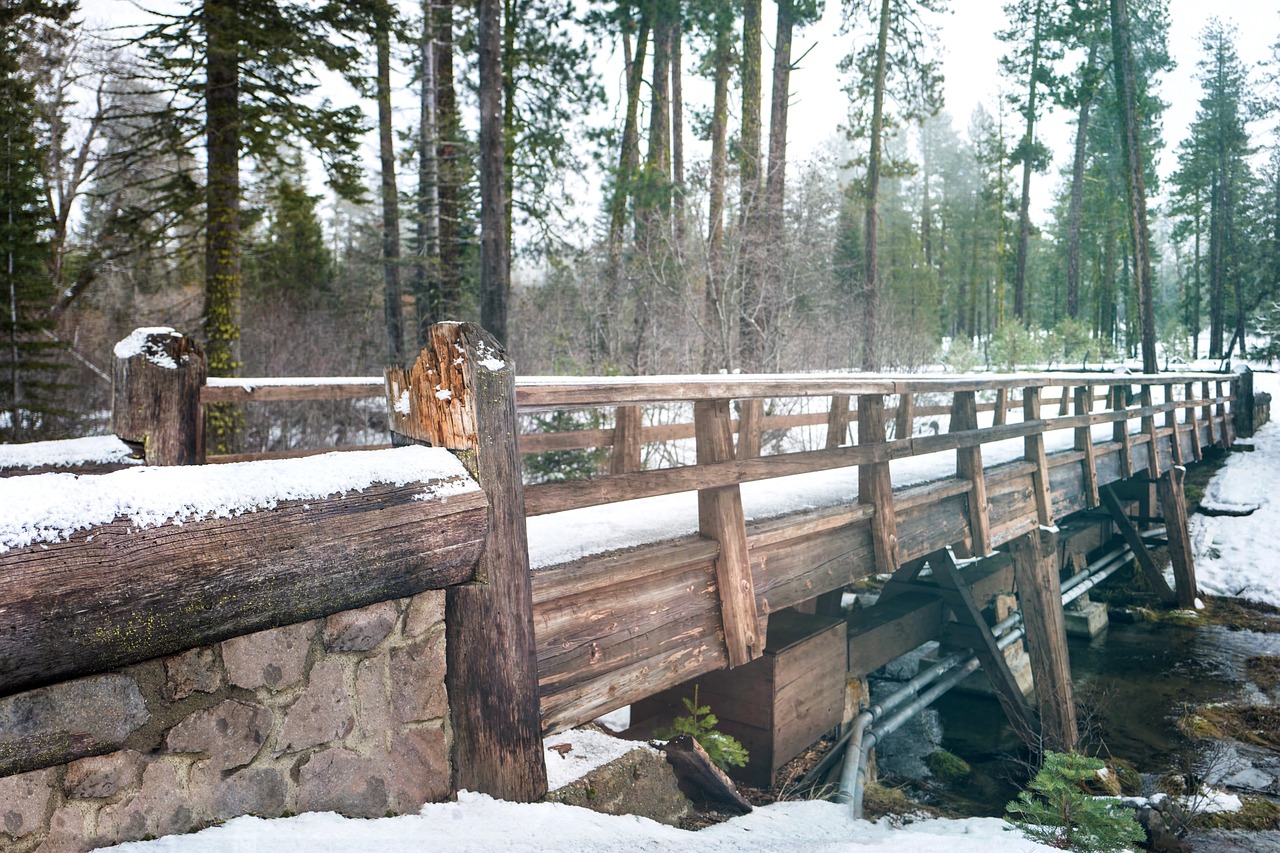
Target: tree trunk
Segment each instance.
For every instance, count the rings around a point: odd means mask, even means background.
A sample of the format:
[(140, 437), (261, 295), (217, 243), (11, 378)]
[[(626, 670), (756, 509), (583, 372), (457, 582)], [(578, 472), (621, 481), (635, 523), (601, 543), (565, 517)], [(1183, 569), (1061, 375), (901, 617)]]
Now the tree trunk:
[(1141, 317), (1141, 348), (1144, 373), (1158, 373), (1155, 345), (1156, 337), (1149, 243), (1140, 131), (1137, 114), (1136, 87), (1128, 26), (1127, 0), (1111, 0), (1110, 9), (1115, 68), (1124, 117), (1123, 123), (1127, 165), (1130, 226), (1134, 244), (1134, 273), (1137, 300)]
[(504, 239), (507, 270), (511, 268), (515, 158), (517, 142), (515, 109), (516, 99), (516, 83), (515, 70), (517, 62), (517, 23), (525, 12), (519, 0), (502, 0), (503, 43), (502, 52), (503, 158), (505, 174), (504, 183), (505, 208), (503, 217), (504, 227)]
[(1019, 209), (1019, 225), (1015, 267), (1014, 292), (1014, 315), (1021, 322), (1026, 322), (1026, 269), (1030, 224), (1030, 187), (1033, 170), (1032, 148), (1034, 144), (1038, 89), (1037, 85), (1042, 37), (1041, 26), (1043, 14), (1043, 2), (1036, 2), (1032, 36), (1032, 50), (1026, 119), (1026, 126), (1021, 147), (1023, 154), (1021, 197)]
[(638, 163), (639, 151), (638, 113), (649, 30), (648, 19), (642, 19), (638, 30), (635, 53), (628, 66), (627, 89), (627, 103), (618, 166), (610, 209), (609, 249), (611, 258), (616, 259), (626, 221), (626, 205)]
[(685, 233), (684, 212), (684, 178), (682, 58), (682, 23), (678, 5), (674, 11), (670, 44), (671, 151), (672, 163), (672, 202), (676, 252), (682, 252)]
[(505, 218), (506, 214), (502, 90), (503, 79), (502, 56), (503, 36), (500, 0), (478, 0), (477, 13), (478, 27), (480, 131), (479, 138), (479, 170), (481, 203), (480, 278), (482, 326), (501, 343), (507, 340), (507, 309), (509, 286)]
[(865, 195), (863, 291), (865, 295), (864, 306), (865, 323), (861, 363), (862, 370), (874, 370), (880, 366), (877, 323), (878, 319), (878, 199), (881, 161), (887, 49), (891, 0), (882, 0), (879, 23), (870, 145)]
[[(767, 240), (773, 251), (782, 251), (783, 228), (790, 69), (794, 14), (792, 0), (777, 0), (777, 23), (772, 83), (771, 111), (764, 209)], [(783, 258), (775, 258), (775, 262), (781, 262)]]
[[(236, 33), (239, 0), (207, 0), (205, 7), (207, 54), (206, 110), (207, 165), (206, 202), (205, 349), (210, 376), (220, 377), (237, 376), (241, 368), (240, 347), (240, 178), (239, 173), (240, 129), (238, 97), (239, 87), (239, 51)], [(241, 418), (238, 409), (226, 403), (207, 408), (207, 443), (210, 453), (225, 453), (234, 451)]]
[[(1080, 103), (1074, 151), (1068, 218), (1068, 246), (1066, 308), (1068, 317), (1075, 319), (1079, 316), (1081, 229), (1085, 164), (1087, 149), (1087, 137), (1091, 106), (1096, 92), (1090, 91), (1084, 94)], [(1090, 46), (1085, 74), (1090, 80), (1096, 63), (1097, 47), (1095, 42)]]
[(437, 158), (439, 166), (439, 186), (440, 258), (438, 302), (433, 315), (439, 320), (460, 320), (463, 286), (462, 254), (466, 239), (464, 235), (462, 192), (465, 170), (463, 158), (461, 122), (458, 113), (453, 67), (454, 38), (453, 33), (454, 10), (452, 0), (447, 0), (436, 6), (436, 112), (440, 137), (437, 147)]
[(717, 9), (715, 21), (716, 26), (713, 60), (714, 95), (710, 129), (712, 146), (710, 169), (708, 238), (708, 276), (704, 299), (704, 339), (703, 372), (709, 372), (728, 367), (729, 342), (726, 334), (724, 302), (725, 280), (724, 257), (724, 223), (728, 114), (728, 92), (733, 54), (731, 36), (732, 17), (725, 11)]
[(418, 148), (418, 193), (416, 203), (416, 261), (413, 287), (416, 313), (413, 338), (419, 350), (426, 342), (426, 329), (440, 318), (436, 316), (438, 305), (439, 235), (439, 163), (437, 153), (439, 137), (436, 109), (437, 88), (436, 83), (435, 0), (422, 0), (423, 22), (420, 43), (420, 106)]
[(399, 200), (395, 174), (395, 154), (391, 105), (390, 64), (391, 8), (382, 2), (377, 9), (375, 25), (377, 92), (380, 150), (382, 221), (382, 246), (385, 331), (387, 338), (385, 354), (388, 364), (400, 364), (404, 359), (403, 309), (400, 270)]
[(739, 355), (742, 366), (749, 371), (759, 369), (765, 351), (761, 328), (762, 272), (760, 265), (763, 250), (760, 230), (761, 138), (761, 119), (760, 110), (762, 86), (761, 61), (761, 0), (746, 0), (743, 13), (742, 86), (742, 126), (740, 140), (740, 236), (739, 265), (741, 288), (741, 311), (739, 317)]

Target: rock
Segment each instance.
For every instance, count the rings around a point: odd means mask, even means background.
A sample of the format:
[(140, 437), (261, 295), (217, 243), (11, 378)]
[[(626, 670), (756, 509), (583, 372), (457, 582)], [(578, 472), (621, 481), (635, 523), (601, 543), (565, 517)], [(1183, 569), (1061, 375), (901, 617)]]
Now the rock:
[(362, 608), (331, 615), (325, 621), (323, 637), (326, 650), (332, 652), (361, 652), (373, 649), (389, 634), (399, 617), (399, 609), (395, 601), (385, 601)]
[(378, 743), (385, 749), (388, 745), (393, 726), (391, 719), (391, 705), (386, 672), (387, 664), (385, 655), (377, 655), (361, 662), (357, 668), (356, 685), (356, 695), (358, 706), (358, 724), (365, 739)]
[(166, 740), (167, 748), (173, 753), (207, 753), (210, 757), (208, 761), (214, 770), (221, 772), (248, 764), (258, 754), (270, 733), (274, 717), (269, 709), (261, 705), (232, 700), (226, 700), (216, 706), (196, 712), (171, 729)]
[(0, 778), (0, 833), (15, 841), (43, 828), (44, 820), (55, 780), (55, 772), (52, 768)]
[(1187, 841), (1196, 853), (1280, 853), (1280, 831), (1252, 832), (1229, 830), (1198, 830), (1188, 836)]
[(379, 775), (381, 767), (374, 761), (342, 746), (319, 751), (301, 766), (299, 778), (298, 808), (302, 811), (334, 811), (349, 817), (371, 818), (384, 816), (389, 809), (390, 799), (386, 780)]
[(150, 762), (143, 772), (142, 783), (136, 795), (117, 804), (105, 806), (99, 814), (97, 825), (98, 846), (125, 841), (139, 840), (149, 835), (155, 837), (183, 833), (199, 827), (210, 816), (197, 816), (193, 810), (173, 759), (161, 759)]
[(395, 720), (402, 723), (434, 720), (443, 717), (448, 712), (448, 700), (444, 685), (445, 661), (445, 638), (443, 633), (427, 636), (407, 646), (392, 651), (390, 668), (392, 691), (392, 707)]
[(223, 659), (229, 680), (234, 685), (251, 689), (266, 687), (279, 691), (292, 686), (302, 679), (311, 642), (315, 635), (318, 622), (311, 621), (255, 633), (224, 641), (221, 645)]
[(1157, 853), (1189, 853), (1190, 849), (1169, 827), (1160, 811), (1151, 805), (1139, 807), (1136, 813), (1136, 819), (1146, 832), (1147, 838), (1147, 849)]
[(248, 814), (264, 817), (278, 817), (284, 813), (287, 786), (282, 772), (272, 767), (246, 767), (226, 775), (208, 762), (199, 762), (191, 771), (188, 800), (194, 812), (216, 820), (225, 820)]
[(118, 749), (129, 735), (146, 724), (150, 716), (137, 683), (130, 676), (107, 674), (73, 680), (0, 699), (0, 777), (62, 763)]
[(142, 764), (142, 754), (132, 750), (122, 750), (101, 756), (85, 758), (68, 764), (63, 786), (68, 799), (103, 799), (112, 797), (120, 791), (134, 783), (138, 778)]
[(340, 660), (329, 658), (317, 662), (312, 671), (308, 687), (286, 712), (285, 722), (276, 747), (276, 755), (298, 751), (311, 747), (343, 739), (353, 731), (355, 720), (351, 698), (347, 692), (343, 669)]
[(718, 810), (741, 814), (749, 813), (753, 807), (737, 791), (736, 787), (729, 777), (712, 762), (703, 747), (689, 735), (680, 735), (667, 743), (663, 748), (667, 761), (673, 768), (681, 789), (695, 800), (712, 802)]
[(444, 728), (414, 728), (393, 736), (390, 752), (382, 763), (393, 809), (400, 813), (416, 813), (425, 803), (445, 801), (453, 795), (449, 750)]
[(217, 691), (222, 685), (222, 673), (219, 667), (214, 649), (210, 647), (202, 647), (164, 658), (163, 662), (166, 675), (165, 694), (167, 699), (174, 700), (183, 699), (197, 692), (210, 693)]
[(602, 813), (639, 815), (675, 827), (689, 813), (690, 803), (680, 790), (674, 771), (661, 754), (650, 749), (639, 747), (599, 767), (582, 777), (548, 794), (547, 800), (578, 806)]
[(430, 590), (411, 597), (407, 611), (405, 631), (405, 635), (412, 638), (419, 637), (444, 620), (445, 595), (444, 590)]

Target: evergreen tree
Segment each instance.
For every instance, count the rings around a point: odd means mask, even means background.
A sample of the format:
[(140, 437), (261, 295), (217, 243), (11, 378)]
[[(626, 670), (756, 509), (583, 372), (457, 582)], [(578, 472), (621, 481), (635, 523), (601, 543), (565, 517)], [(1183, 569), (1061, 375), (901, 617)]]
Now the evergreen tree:
[(44, 26), (67, 20), (75, 5), (44, 0), (0, 3), (0, 299), (4, 306), (0, 321), (0, 441), (26, 441), (48, 426), (47, 419), (55, 412), (51, 395), (57, 388), (55, 375), (62, 365), (57, 355), (58, 345), (45, 336), (54, 326), (48, 314), (57, 297), (50, 274), (52, 217), (45, 200), (42, 156), (33, 131), (33, 85), (21, 74), (20, 61)]

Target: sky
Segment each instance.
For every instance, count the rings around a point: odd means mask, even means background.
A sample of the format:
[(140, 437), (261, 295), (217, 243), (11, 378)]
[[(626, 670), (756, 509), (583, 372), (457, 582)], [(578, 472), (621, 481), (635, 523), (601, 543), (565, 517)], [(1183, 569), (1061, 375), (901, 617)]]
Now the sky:
[[(1165, 150), (1157, 164), (1162, 177), (1174, 171), (1177, 145), (1194, 119), (1200, 92), (1194, 79), (1199, 33), (1214, 16), (1237, 24), (1237, 50), (1246, 67), (1256, 70), (1280, 37), (1280, 0), (1169, 0), (1170, 50), (1178, 66), (1163, 78), (1159, 91), (1169, 105), (1164, 117)], [(847, 100), (836, 65), (855, 40), (840, 33), (841, 0), (826, 0), (823, 20), (796, 33), (792, 57), (808, 53), (792, 74), (788, 160), (798, 163), (840, 137), (840, 124), (847, 116)], [(945, 79), (946, 108), (957, 131), (964, 133), (973, 110), (980, 104), (994, 114), (1000, 94), (1011, 86), (999, 73), (998, 60), (1005, 47), (994, 34), (1005, 25), (1004, 0), (950, 0), (951, 13), (936, 17)], [(1057, 111), (1043, 118), (1041, 139), (1056, 153), (1053, 169), (1033, 182), (1033, 207), (1041, 217), (1051, 207), (1061, 169), (1069, 162), (1074, 136), (1074, 117)], [(109, 24), (135, 23), (146, 18), (136, 0), (81, 0), (87, 17)], [(612, 48), (605, 46), (595, 62), (616, 107), (621, 79), (621, 62)], [(764, 8), (765, 129), (768, 121), (768, 71), (772, 64), (774, 4), (766, 2)], [(685, 79), (687, 110), (710, 104), (710, 85), (689, 72)], [(412, 92), (401, 92), (396, 104), (397, 122), (408, 128), (416, 118), (416, 99)], [(377, 163), (376, 137), (371, 133), (365, 144), (365, 162), (373, 173)], [(599, 175), (587, 177), (587, 196), (599, 192)], [(153, 0), (149, 5), (167, 9), (178, 5), (174, 0)], [(399, 0), (410, 15), (418, 3)], [(699, 156), (700, 148), (690, 140), (690, 156)], [(607, 121), (611, 113), (592, 118), (595, 125)], [(1011, 116), (1010, 136), (1016, 136), (1016, 116)], [(685, 61), (694, 62), (694, 49), (688, 48)]]

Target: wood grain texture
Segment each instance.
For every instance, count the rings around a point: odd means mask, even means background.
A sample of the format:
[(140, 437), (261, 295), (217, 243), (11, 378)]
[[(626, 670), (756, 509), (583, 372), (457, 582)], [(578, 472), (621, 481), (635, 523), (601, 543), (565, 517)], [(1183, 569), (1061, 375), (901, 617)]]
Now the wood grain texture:
[[(900, 561), (896, 525), (896, 516), (890, 470), (887, 462), (860, 465), (858, 476), (858, 500), (860, 504), (872, 506), (874, 510), (871, 520), (871, 530), (877, 573), (893, 573)], [(880, 395), (865, 395), (858, 398), (858, 446), (872, 446), (885, 441), (884, 398)]]
[[(548, 789), (542, 750), (532, 598), (514, 390), (514, 367), (499, 343), (484, 329), (465, 323), (432, 325), (423, 353), (408, 371), (390, 367), (387, 372), (388, 400), (395, 430), (406, 429), (409, 437), (453, 450), (474, 473), (488, 497), (488, 533), (475, 584), (450, 587), (446, 593), (446, 681), (451, 709), (454, 763), (458, 786), (515, 802), (539, 801)], [(411, 402), (409, 414), (397, 419), (394, 407), (406, 391)]]
[(760, 457), (762, 448), (762, 433), (764, 418), (764, 401), (760, 399), (739, 401), (740, 420), (735, 424), (731, 423), (730, 432), (737, 432), (738, 437), (735, 456), (740, 459)]
[[(1099, 501), (1095, 451), (1089, 424), (1075, 429), (1074, 440), (1074, 448), (1084, 454), (1084, 466), (1082, 470), (1084, 479), (1085, 501), (1087, 507), (1096, 507)], [(1090, 416), (1094, 400), (1093, 389), (1089, 386), (1080, 386), (1075, 389), (1075, 416)]]
[(621, 406), (616, 411), (616, 423), (612, 436), (612, 450), (610, 458), (610, 474), (623, 474), (642, 470), (642, 408), (638, 406)]
[[(1034, 466), (1033, 476), (1033, 497), (1036, 507), (1038, 524), (1050, 527), (1053, 523), (1052, 504), (1049, 489), (1049, 476), (1043, 432), (1024, 437), (1024, 458)], [(1031, 422), (1040, 421), (1041, 407), (1040, 387), (1030, 387), (1024, 390), (1023, 404), (1024, 420)], [(1063, 388), (1064, 400), (1069, 389)]]
[(202, 413), (198, 396), (207, 378), (207, 364), (202, 349), (190, 338), (169, 333), (149, 334), (138, 354), (125, 359), (116, 358), (113, 363), (112, 390), (112, 431), (124, 441), (143, 448), (143, 457), (147, 465), (181, 465), (202, 463), (204, 455)]
[[(1159, 444), (1155, 418), (1153, 414), (1147, 414), (1141, 418), (1141, 428), (1148, 441), (1147, 475), (1153, 479), (1159, 477), (1161, 472)], [(1153, 408), (1152, 390), (1151, 386), (1143, 386), (1140, 395), (1142, 407), (1149, 409)]]
[(487, 529), (485, 498), (479, 491), (443, 500), (419, 500), (423, 484), (369, 486), (362, 492), (321, 500), (282, 502), (278, 507), (229, 518), (215, 518), (139, 529), (127, 519), (73, 534), (70, 541), (22, 548), (0, 554), (0, 690), (6, 693), (158, 657), (225, 639), (468, 581), (474, 575)]
[(836, 449), (848, 443), (848, 430), (850, 422), (850, 397), (846, 395), (832, 396), (827, 420), (826, 443), (826, 449)]
[(1186, 469), (1176, 466), (1169, 469), (1157, 483), (1161, 513), (1164, 518), (1168, 542), (1168, 548), (1175, 580), (1175, 589), (1178, 605), (1184, 608), (1194, 608), (1198, 592), (1197, 580), (1189, 531), (1185, 494), (1183, 487)]
[[(699, 530), (702, 535), (719, 543), (720, 549), (715, 561), (717, 583), (727, 656), (731, 666), (740, 666), (760, 656), (764, 647), (764, 633), (758, 617), (740, 489), (735, 485), (698, 490)], [(702, 463), (721, 462), (733, 458), (734, 453), (729, 400), (695, 401), (694, 408), (698, 462)]]
[(1026, 633), (1026, 646), (1030, 658), (1041, 723), (1042, 749), (1071, 752), (1076, 746), (1078, 735), (1061, 593), (1057, 545), (1052, 534), (1034, 531), (1009, 543), (1019, 604)]
[[(351, 383), (282, 384), (278, 385), (266, 384), (254, 385), (255, 379), (243, 379), (244, 385), (205, 385), (200, 392), (200, 404), (255, 402), (278, 402), (367, 399), (380, 398), (385, 394), (383, 384), (359, 382)], [(260, 380), (268, 384), (272, 380)]]
[(1156, 564), (1134, 525), (1110, 487), (1106, 486), (1101, 490), (1102, 504), (1110, 514), (1121, 535), (1130, 548), (1144, 576), (1153, 590), (1165, 605), (1174, 605), (1177, 600), (1175, 593), (1168, 585), (1161, 570)]
[[(991, 552), (992, 547), (985, 478), (980, 446), (962, 447), (957, 450), (957, 476), (972, 483), (969, 498), (969, 522), (973, 552), (977, 556), (985, 556)], [(954, 399), (951, 432), (959, 432), (978, 430), (975, 393), (969, 391), (956, 392)]]

